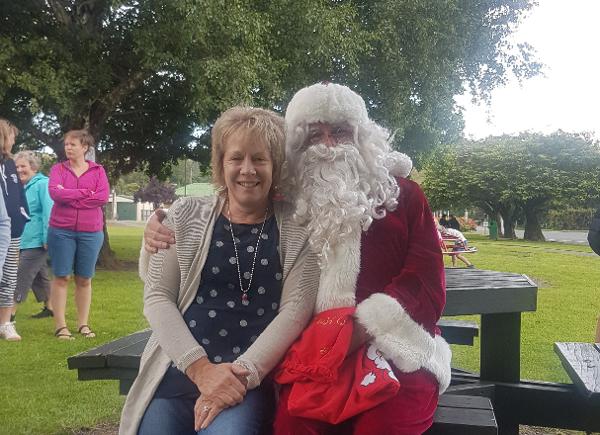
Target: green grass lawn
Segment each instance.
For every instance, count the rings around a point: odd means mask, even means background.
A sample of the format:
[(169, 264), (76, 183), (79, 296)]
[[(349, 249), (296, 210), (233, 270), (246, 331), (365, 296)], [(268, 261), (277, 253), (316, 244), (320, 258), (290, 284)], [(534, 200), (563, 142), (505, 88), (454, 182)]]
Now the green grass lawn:
[[(24, 340), (19, 343), (0, 342), (0, 371), (3, 380), (0, 384), (0, 434), (69, 434), (80, 428), (91, 427), (107, 422), (117, 422), (124, 399), (118, 392), (118, 381), (77, 381), (76, 372), (66, 369), (67, 357), (147, 326), (142, 314), (142, 285), (134, 270), (118, 271), (99, 270), (93, 282), (94, 293), (90, 323), (99, 337), (88, 340), (79, 337), (71, 342), (59, 341), (52, 336), (53, 326), (51, 319), (34, 320), (28, 317), (40, 309), (32, 295), (20, 308), (17, 318), (17, 327)], [(468, 235), (471, 244), (480, 250), (468, 258), (479, 268), (528, 274), (540, 286), (537, 312), (523, 314), (522, 357), (522, 378), (552, 381), (569, 381), (552, 349), (554, 341), (591, 341), (594, 335), (596, 318), (600, 310), (598, 291), (600, 280), (600, 260), (587, 247), (552, 243), (534, 243), (519, 241), (490, 241), (482, 237)], [(139, 250), (142, 228), (113, 226), (109, 228), (112, 246), (120, 259), (135, 263)], [(475, 346), (453, 346), (455, 365), (474, 370), (478, 367), (478, 341)], [(68, 312), (69, 326), (76, 328), (72, 292), (69, 296)]]
[[(477, 268), (526, 274), (538, 284), (537, 312), (523, 313), (521, 343), (522, 354), (521, 369), (521, 377), (527, 379), (537, 379), (549, 381), (570, 382), (553, 350), (553, 343), (557, 341), (593, 341), (596, 327), (596, 319), (600, 311), (600, 299), (598, 291), (600, 284), (600, 258), (593, 253), (589, 247), (548, 242), (540, 243), (515, 240), (492, 241), (478, 235), (467, 235), (470, 245), (478, 247), (478, 252), (468, 255)], [(477, 339), (475, 347), (453, 346), (454, 365), (477, 371), (479, 363), (479, 347)], [(478, 321), (478, 316), (470, 316), (465, 318)], [(446, 258), (446, 263), (450, 266), (450, 260)]]
[[(0, 385), (1, 404), (0, 409), (0, 434), (61, 434), (72, 433), (74, 429), (93, 426), (106, 421), (118, 421), (124, 397), (118, 395), (118, 383), (114, 381), (77, 382), (77, 371), (67, 370), (66, 361), (68, 357), (147, 326), (142, 314), (142, 285), (135, 270), (123, 271), (98, 270), (93, 282), (93, 299), (90, 320), (90, 324), (98, 335), (96, 339), (85, 339), (78, 335), (75, 341), (60, 341), (53, 337), (53, 323), (51, 318), (31, 320), (30, 315), (36, 313), (40, 307), (31, 293), (17, 313), (17, 330), (23, 338), (22, 342), (12, 343), (0, 341), (0, 371), (2, 378)], [(142, 233), (142, 228), (109, 227), (111, 245), (121, 259), (131, 262), (137, 261)], [(72, 332), (76, 332), (76, 321), (72, 289), (68, 301), (67, 320)]]

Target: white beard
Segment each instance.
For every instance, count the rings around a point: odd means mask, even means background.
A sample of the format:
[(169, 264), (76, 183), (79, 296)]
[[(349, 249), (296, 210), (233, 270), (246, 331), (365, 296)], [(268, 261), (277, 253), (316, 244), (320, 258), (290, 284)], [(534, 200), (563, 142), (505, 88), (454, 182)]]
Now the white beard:
[(311, 146), (300, 155), (298, 165), (302, 169), (298, 175), (296, 187), (296, 211), (294, 216), (297, 222), (306, 223), (310, 235), (309, 241), (313, 249), (319, 254), (320, 264), (323, 270), (327, 264), (328, 255), (339, 245), (348, 240), (355, 240), (362, 230), (367, 229), (373, 220), (372, 213), (373, 204), (370, 195), (369, 172), (361, 155), (353, 144), (344, 144), (333, 147), (320, 144)]

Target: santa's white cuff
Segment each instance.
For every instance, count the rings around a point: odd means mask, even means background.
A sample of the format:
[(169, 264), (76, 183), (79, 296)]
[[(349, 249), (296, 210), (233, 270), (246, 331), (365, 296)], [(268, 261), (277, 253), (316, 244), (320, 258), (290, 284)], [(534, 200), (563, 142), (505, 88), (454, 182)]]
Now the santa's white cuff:
[(447, 388), (450, 378), (450, 369), (451, 351), (444, 339), (440, 337), (433, 338), (421, 325), (414, 321), (398, 301), (383, 293), (375, 293), (365, 300), (358, 304), (355, 316), (359, 322), (373, 339), (375, 346), (382, 352), (386, 359), (390, 360), (400, 371), (410, 373), (423, 368), (429, 371), (438, 379), (440, 394)]

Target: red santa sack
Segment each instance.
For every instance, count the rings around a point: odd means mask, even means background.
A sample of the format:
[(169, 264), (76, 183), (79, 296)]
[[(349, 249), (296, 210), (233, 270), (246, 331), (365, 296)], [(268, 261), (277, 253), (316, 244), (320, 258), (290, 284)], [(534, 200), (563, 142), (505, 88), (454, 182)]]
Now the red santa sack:
[(383, 402), (396, 395), (400, 387), (391, 367), (375, 347), (368, 344), (362, 346), (350, 355), (347, 355), (352, 337), (355, 307), (328, 310), (316, 315), (300, 337), (289, 349), (283, 361), (275, 371), (274, 380), (285, 388), (290, 390), (288, 402), (288, 411), (293, 416), (309, 418), (334, 424), (338, 424)]

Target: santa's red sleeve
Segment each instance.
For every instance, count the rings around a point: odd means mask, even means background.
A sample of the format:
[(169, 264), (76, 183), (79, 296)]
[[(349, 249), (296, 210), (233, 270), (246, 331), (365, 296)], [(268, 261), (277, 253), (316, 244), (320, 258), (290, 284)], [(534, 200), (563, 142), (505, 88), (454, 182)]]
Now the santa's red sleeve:
[(438, 380), (441, 394), (449, 385), (451, 352), (447, 343), (440, 336), (436, 324), (442, 313), (445, 302), (445, 285), (443, 261), (433, 217), (423, 193), (416, 183), (403, 179), (398, 179), (400, 191), (398, 208), (380, 222), (376, 222), (363, 237), (361, 270), (359, 294), (356, 317), (373, 339), (375, 345), (400, 371), (408, 373), (421, 369), (426, 369), (435, 375)]

